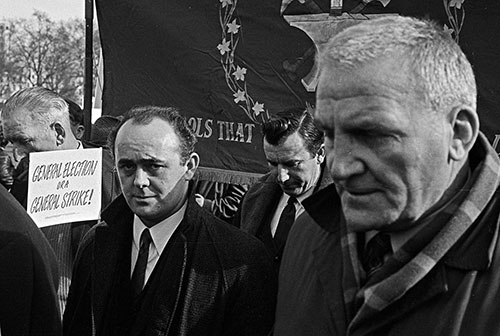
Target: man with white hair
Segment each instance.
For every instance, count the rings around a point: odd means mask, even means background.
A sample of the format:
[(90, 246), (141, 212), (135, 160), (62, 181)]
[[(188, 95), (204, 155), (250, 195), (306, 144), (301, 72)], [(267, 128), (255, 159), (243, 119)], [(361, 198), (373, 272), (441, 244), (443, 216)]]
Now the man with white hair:
[(476, 85), (471, 65), (459, 47), (442, 28), (429, 21), (397, 16), (390, 16), (361, 23), (345, 30), (332, 38), (321, 56), (315, 120), (324, 133), (327, 164), (335, 184), (312, 197), (304, 204), (307, 213), (294, 224), (282, 261), (276, 318), (275, 335), (500, 335), (500, 320), (496, 316), (500, 306), (499, 193), (500, 163), (497, 155), (480, 131), (476, 105)]
[[(78, 140), (72, 132), (68, 104), (62, 96), (48, 89), (41, 87), (30, 87), (15, 92), (6, 102), (1, 115), (4, 131), (5, 139), (11, 142), (19, 152), (28, 155), (33, 152), (68, 150), (84, 148), (83, 144)], [(60, 277), (58, 293), (62, 308), (64, 308), (69, 288), (73, 263), (79, 243), (85, 234), (96, 221), (82, 221), (46, 227), (41, 229), (54, 249), (58, 260)], [(28, 185), (28, 177), (26, 172), (15, 178), (11, 191), (12, 195), (26, 208)], [(113, 166), (103, 163), (102, 206), (113, 198), (113, 191), (120, 188), (114, 186), (114, 179), (104, 178), (110, 175), (105, 168)]]

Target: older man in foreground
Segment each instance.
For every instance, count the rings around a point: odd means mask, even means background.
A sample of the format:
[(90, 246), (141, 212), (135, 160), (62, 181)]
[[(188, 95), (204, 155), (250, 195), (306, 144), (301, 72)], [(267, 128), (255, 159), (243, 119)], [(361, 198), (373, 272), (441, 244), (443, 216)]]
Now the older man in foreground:
[[(275, 335), (500, 335), (500, 320), (497, 316), (500, 306), (500, 254), (498, 241), (500, 196), (498, 192), (500, 165), (497, 155), (480, 131), (476, 105), (476, 87), (472, 67), (459, 47), (443, 29), (431, 22), (410, 18), (394, 16), (364, 22), (340, 33), (331, 40), (322, 55), (315, 119), (324, 132), (328, 166), (336, 186), (318, 193), (305, 204), (307, 214), (298, 219), (290, 234), (281, 268)], [(340, 205), (344, 215), (336, 215)]]

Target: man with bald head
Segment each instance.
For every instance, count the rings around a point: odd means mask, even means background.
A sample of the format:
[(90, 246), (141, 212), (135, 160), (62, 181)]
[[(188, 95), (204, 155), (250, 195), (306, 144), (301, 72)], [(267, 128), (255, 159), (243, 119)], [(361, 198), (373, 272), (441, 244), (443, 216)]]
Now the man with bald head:
[(459, 47), (441, 27), (429, 21), (397, 16), (390, 16), (360, 23), (334, 36), (321, 55), (315, 121), (324, 132), (327, 164), (335, 185), (311, 197), (305, 205), (306, 215), (299, 219), (292, 230), (282, 263), (276, 320), (275, 335), (494, 335), (500, 334), (500, 320), (495, 316), (500, 307), (500, 253), (498, 240), (500, 200), (500, 163), (497, 155), (480, 131), (476, 105), (477, 91), (472, 67)]
[(261, 242), (213, 216), (196, 203), (192, 181), (200, 159), (194, 149), (196, 138), (177, 109), (172, 107), (145, 106), (134, 108), (127, 112), (111, 138), (111, 146), (123, 193), (101, 214), (102, 221), (87, 234), (80, 248), (64, 318), (64, 335), (164, 335), (187, 336), (218, 335), (268, 335), (273, 323), (276, 294), (276, 283), (271, 275), (272, 263)]

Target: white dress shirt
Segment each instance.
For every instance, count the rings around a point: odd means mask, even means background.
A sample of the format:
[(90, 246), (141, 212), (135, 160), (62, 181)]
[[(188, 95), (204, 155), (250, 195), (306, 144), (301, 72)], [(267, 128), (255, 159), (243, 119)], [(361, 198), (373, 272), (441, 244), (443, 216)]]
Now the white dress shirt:
[[(149, 249), (148, 258), (144, 282), (146, 284), (156, 265), (163, 251), (169, 240), (181, 222), (184, 217), (187, 205), (186, 201), (183, 206), (175, 213), (149, 229), (152, 239)], [(146, 227), (137, 215), (134, 215), (133, 228), (133, 236), (130, 274), (132, 275), (135, 265), (137, 261), (140, 244), (140, 238), (143, 231)]]

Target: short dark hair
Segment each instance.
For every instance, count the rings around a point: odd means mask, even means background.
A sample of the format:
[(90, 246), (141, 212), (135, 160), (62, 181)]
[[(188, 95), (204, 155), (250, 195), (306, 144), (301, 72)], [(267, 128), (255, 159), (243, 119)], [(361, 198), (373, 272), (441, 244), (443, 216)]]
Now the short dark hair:
[(271, 117), (269, 121), (263, 123), (262, 127), (264, 139), (270, 144), (274, 146), (281, 145), (288, 137), (296, 132), (301, 136), (305, 143), (306, 148), (313, 156), (317, 153), (324, 141), (324, 135), (315, 125), (312, 117), (306, 108), (289, 108), (291, 109), (284, 110)]
[(116, 137), (119, 130), (128, 120), (132, 120), (132, 123), (146, 125), (152, 122), (154, 118), (159, 118), (169, 123), (173, 128), (180, 141), (179, 149), (180, 151), (181, 164), (185, 164), (193, 152), (197, 140), (194, 134), (188, 125), (185, 118), (180, 113), (180, 109), (173, 107), (144, 106), (140, 107), (134, 107), (125, 113), (119, 125), (114, 129), (109, 138), (109, 146), (114, 156)]
[(83, 125), (84, 123), (84, 112), (82, 108), (76, 103), (73, 101), (69, 99), (65, 98), (64, 100), (65, 100), (68, 106), (70, 122), (74, 125)]

